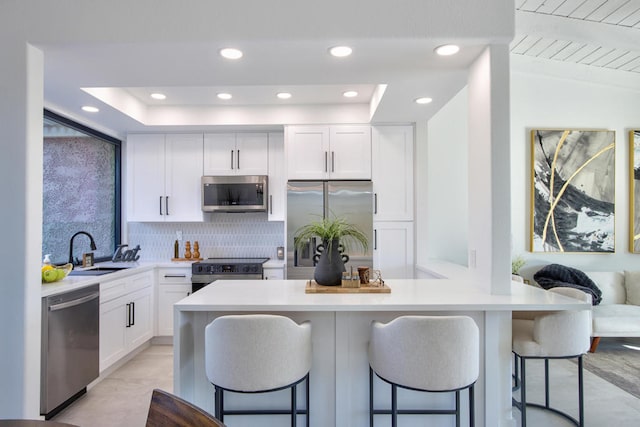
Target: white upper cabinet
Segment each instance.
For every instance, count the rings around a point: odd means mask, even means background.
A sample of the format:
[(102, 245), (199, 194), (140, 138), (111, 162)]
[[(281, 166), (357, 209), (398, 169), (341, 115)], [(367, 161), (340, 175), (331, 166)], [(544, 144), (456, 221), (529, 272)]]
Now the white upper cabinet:
[(268, 133), (221, 133), (219, 134), (204, 134), (204, 175), (268, 175)]
[(269, 198), (268, 203), (268, 221), (285, 221), (286, 177), (284, 147), (284, 135), (281, 133), (269, 133), (269, 151), (268, 156), (269, 160), (268, 187)]
[(374, 221), (412, 221), (414, 216), (413, 195), (413, 171), (414, 131), (412, 126), (373, 126), (372, 131), (372, 176), (374, 196)]
[(334, 126), (287, 126), (287, 139), (286, 144), (288, 179), (371, 179), (371, 128), (367, 125), (338, 125)]
[(169, 135), (157, 134), (134, 134), (127, 137), (127, 221), (147, 222), (168, 221), (179, 222), (202, 221), (203, 216), (201, 208), (200, 181), (202, 174), (202, 134)]

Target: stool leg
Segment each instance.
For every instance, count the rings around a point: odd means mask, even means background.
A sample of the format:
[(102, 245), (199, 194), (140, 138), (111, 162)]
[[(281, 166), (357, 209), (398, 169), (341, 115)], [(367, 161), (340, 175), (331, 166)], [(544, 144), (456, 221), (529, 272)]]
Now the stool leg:
[(297, 387), (298, 386), (294, 385), (291, 388), (291, 425), (292, 427), (296, 427), (297, 417)]
[(544, 359), (544, 363), (545, 373), (544, 377), (545, 387), (545, 408), (550, 408), (550, 403), (549, 382), (549, 359)]
[(215, 386), (215, 414), (214, 412), (215, 417), (219, 419), (222, 423), (223, 419), (223, 391), (224, 390), (219, 387)]
[(525, 358), (520, 356), (520, 363), (521, 365), (520, 370), (521, 404), (520, 402), (521, 418), (521, 427), (526, 427), (526, 379)]
[(373, 393), (374, 395), (373, 386), (373, 371), (371, 367), (370, 366), (369, 373), (369, 411), (370, 427), (374, 427), (374, 415), (373, 410), (374, 412), (373, 406), (374, 398)]
[(310, 391), (309, 374), (307, 374), (306, 379), (306, 383), (305, 387), (306, 391), (306, 427), (309, 427), (310, 423)]
[(475, 427), (475, 407), (474, 388), (474, 384), (472, 384), (469, 389), (469, 415), (470, 419), (469, 424), (470, 427)]
[(583, 375), (583, 358), (581, 354), (578, 358), (578, 380), (579, 402), (579, 423), (580, 427), (584, 427), (584, 398)]
[(392, 411), (391, 409), (392, 415), (392, 427), (397, 427), (397, 386), (393, 383), (391, 387), (392, 395)]
[(460, 427), (460, 391), (456, 389), (455, 394), (455, 409), (456, 423), (456, 427)]

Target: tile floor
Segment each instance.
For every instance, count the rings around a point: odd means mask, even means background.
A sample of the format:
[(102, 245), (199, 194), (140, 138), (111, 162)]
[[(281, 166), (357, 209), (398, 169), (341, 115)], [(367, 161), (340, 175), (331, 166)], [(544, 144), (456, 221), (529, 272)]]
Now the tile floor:
[[(152, 389), (158, 387), (172, 392), (172, 346), (154, 345), (139, 354), (127, 363), (92, 388), (87, 394), (54, 418), (55, 421), (66, 422), (83, 427), (144, 427)], [(585, 409), (586, 427), (619, 427), (639, 425), (640, 415), (640, 400), (585, 370)], [(551, 367), (552, 387), (552, 405), (567, 409), (572, 415), (577, 416), (576, 365), (568, 361), (553, 361)], [(542, 402), (542, 362), (532, 361), (527, 364), (528, 378), (528, 400)], [(562, 427), (572, 425), (563, 419), (531, 408), (528, 412), (528, 427)], [(514, 409), (514, 418), (518, 418), (519, 412)]]

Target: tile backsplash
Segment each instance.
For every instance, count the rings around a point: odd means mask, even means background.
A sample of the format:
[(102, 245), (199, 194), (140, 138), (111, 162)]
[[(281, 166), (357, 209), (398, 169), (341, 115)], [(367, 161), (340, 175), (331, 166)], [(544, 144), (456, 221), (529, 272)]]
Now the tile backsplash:
[(170, 260), (174, 254), (174, 243), (177, 238), (177, 232), (182, 232), (182, 241), (180, 241), (180, 256), (184, 256), (184, 248), (186, 241), (190, 241), (193, 249), (193, 242), (198, 240), (201, 258), (216, 257), (268, 257), (276, 260), (278, 246), (284, 246), (284, 222), (278, 221), (268, 222), (266, 214), (259, 213), (217, 213), (211, 215), (211, 222), (189, 223), (128, 223), (128, 243), (132, 248), (139, 244), (142, 249), (139, 253), (141, 261), (155, 261)]

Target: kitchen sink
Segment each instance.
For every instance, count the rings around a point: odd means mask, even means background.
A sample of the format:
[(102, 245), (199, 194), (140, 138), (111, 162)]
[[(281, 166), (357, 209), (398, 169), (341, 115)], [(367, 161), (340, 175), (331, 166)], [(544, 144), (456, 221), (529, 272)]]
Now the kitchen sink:
[(82, 270), (72, 270), (69, 274), (69, 276), (98, 276), (111, 273), (118, 271), (128, 269), (132, 267), (99, 267), (101, 266)]

